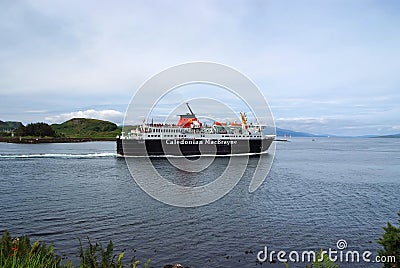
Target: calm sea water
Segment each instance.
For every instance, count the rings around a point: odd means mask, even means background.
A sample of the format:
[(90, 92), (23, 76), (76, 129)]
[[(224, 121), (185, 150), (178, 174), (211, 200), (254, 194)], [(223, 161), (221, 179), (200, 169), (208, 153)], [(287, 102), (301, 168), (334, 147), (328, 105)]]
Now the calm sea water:
[[(151, 257), (153, 267), (162, 267), (166, 264), (180, 263), (192, 267), (258, 267), (256, 253), (266, 246), (271, 250), (297, 251), (336, 248), (336, 242), (340, 239), (346, 239), (349, 250), (371, 251), (375, 254), (379, 246), (376, 242), (383, 232), (382, 228), (388, 221), (397, 222), (397, 213), (400, 209), (400, 139), (294, 139), (287, 143), (278, 143), (274, 164), (263, 185), (253, 194), (248, 194), (248, 188), (257, 160), (251, 157), (248, 169), (237, 186), (223, 198), (209, 205), (197, 208), (179, 208), (166, 205), (151, 198), (139, 188), (131, 176), (124, 159), (115, 156), (115, 142), (99, 142), (72, 144), (12, 144), (0, 143), (0, 231), (9, 230), (13, 236), (27, 234), (34, 240), (39, 239), (47, 243), (53, 243), (57, 253), (77, 263), (78, 258), (79, 238), (105, 243), (111, 239), (118, 250), (125, 250), (128, 257), (135, 256), (144, 261)], [(189, 175), (178, 171), (169, 165), (166, 159), (156, 159), (155, 165), (173, 180), (185, 181)], [(223, 169), (226, 164), (227, 158), (217, 158), (213, 164), (215, 170)], [(353, 264), (339, 263), (340, 267), (381, 267), (377, 264)], [(193, 174), (190, 180), (207, 181), (207, 174), (199, 175)], [(284, 267), (278, 263), (264, 263), (263, 267)], [(289, 267), (305, 267), (305, 264), (293, 264)]]

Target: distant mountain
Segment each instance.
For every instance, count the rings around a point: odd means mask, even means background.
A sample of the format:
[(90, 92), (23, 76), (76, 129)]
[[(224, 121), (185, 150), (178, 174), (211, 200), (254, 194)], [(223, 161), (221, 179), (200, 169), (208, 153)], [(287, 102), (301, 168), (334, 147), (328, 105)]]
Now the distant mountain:
[(400, 133), (396, 134), (387, 135), (379, 136), (375, 136), (373, 137), (380, 138), (400, 138)]
[(71, 138), (80, 137), (115, 137), (120, 134), (120, 128), (115, 124), (111, 122), (102, 120), (95, 119), (79, 118), (73, 118), (61, 124), (52, 124), (51, 126), (53, 130), (62, 135), (66, 137), (73, 137)]
[(294, 131), (280, 128), (277, 127), (276, 129), (276, 133), (277, 137), (282, 137), (284, 136), (291, 137), (289, 136), (294, 137), (329, 137), (329, 135), (324, 135), (310, 134), (312, 133)]
[(21, 122), (13, 121), (7, 121), (5, 122), (0, 120), (0, 131), (7, 131), (14, 130), (23, 125)]
[(366, 135), (352, 136), (347, 136), (345, 137), (356, 138), (374, 138), (378, 137), (378, 135), (370, 134)]

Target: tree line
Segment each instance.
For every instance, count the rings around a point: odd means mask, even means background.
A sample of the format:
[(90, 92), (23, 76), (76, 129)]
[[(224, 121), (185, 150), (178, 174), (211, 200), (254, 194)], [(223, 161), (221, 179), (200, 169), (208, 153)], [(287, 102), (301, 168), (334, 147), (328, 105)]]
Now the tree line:
[(46, 123), (40, 122), (36, 123), (32, 123), (28, 124), (25, 126), (21, 126), (15, 130), (15, 136), (28, 136), (47, 137), (55, 137), (59, 136), (52, 128), (51, 126)]

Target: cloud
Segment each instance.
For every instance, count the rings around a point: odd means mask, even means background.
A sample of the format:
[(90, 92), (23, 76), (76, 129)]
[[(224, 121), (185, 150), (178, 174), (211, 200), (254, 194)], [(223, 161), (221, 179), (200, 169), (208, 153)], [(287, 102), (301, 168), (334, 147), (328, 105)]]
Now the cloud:
[(45, 113), (49, 111), (47, 110), (28, 110), (24, 112), (28, 113)]
[(339, 4), (322, 4), (316, 1), (310, 8), (306, 5), (286, 5), (274, 0), (267, 4), (238, 2), (234, 5), (204, 1), (188, 4), (182, 1), (171, 3), (156, 2), (159, 7), (139, 1), (125, 1), (121, 7), (106, 2), (100, 3), (60, 1), (27, 1), (22, 4), (4, 4), (0, 30), (4, 33), (3, 50), (5, 57), (0, 70), (8, 73), (3, 82), (4, 90), (13, 91), (48, 92), (57, 89), (67, 89), (77, 94), (82, 90), (93, 92), (126, 91), (133, 83), (138, 85), (151, 75), (164, 68), (181, 62), (199, 59), (217, 61), (229, 64), (268, 84), (291, 94), (299, 88), (304, 92), (314, 93), (323, 89), (347, 87), (341, 90), (348, 91), (348, 86), (362, 81), (364, 89), (373, 82), (397, 83), (398, 56), (397, 19), (378, 12), (380, 6), (348, 4), (346, 8)]
[(99, 110), (89, 109), (89, 110), (66, 113), (63, 113), (59, 115), (45, 117), (47, 118), (44, 119), (50, 123), (61, 123), (70, 119), (75, 118), (91, 118), (105, 120), (114, 122), (118, 124), (121, 124), (124, 115), (122, 112), (114, 110)]
[[(41, 120), (47, 118), (60, 121), (69, 116), (65, 112), (90, 109), (99, 105), (120, 103), (126, 104), (134, 92), (144, 81), (165, 68), (184, 62), (200, 60), (218, 62), (229, 65), (243, 72), (256, 82), (272, 105), (274, 115), (284, 118), (300, 117), (323, 118), (341, 115), (348, 116), (365, 115), (358, 124), (373, 125), (380, 120), (393, 132), (392, 126), (398, 124), (399, 81), (400, 57), (398, 27), (400, 23), (399, 6), (396, 2), (374, 1), (311, 1), (307, 4), (279, 1), (203, 1), (191, 2), (178, 0), (166, 2), (121, 1), (118, 6), (108, 1), (68, 1), (28, 0), (24, 1), (0, 1), (0, 100), (0, 115), (4, 118), (17, 119), (21, 121)], [(50, 112), (46, 113), (21, 112), (40, 110), (44, 108)], [(95, 110), (109, 109), (123, 110), (116, 105)], [(335, 132), (341, 128), (338, 123), (331, 127)]]

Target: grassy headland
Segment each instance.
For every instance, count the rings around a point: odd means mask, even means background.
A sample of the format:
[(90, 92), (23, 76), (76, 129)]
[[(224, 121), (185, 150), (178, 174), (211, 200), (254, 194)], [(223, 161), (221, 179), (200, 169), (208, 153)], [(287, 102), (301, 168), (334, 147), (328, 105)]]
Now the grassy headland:
[(59, 134), (63, 137), (72, 138), (114, 138), (121, 133), (121, 128), (115, 124), (111, 122), (102, 120), (95, 119), (77, 118), (73, 118), (61, 124), (52, 124), (51, 127), (55, 132)]

